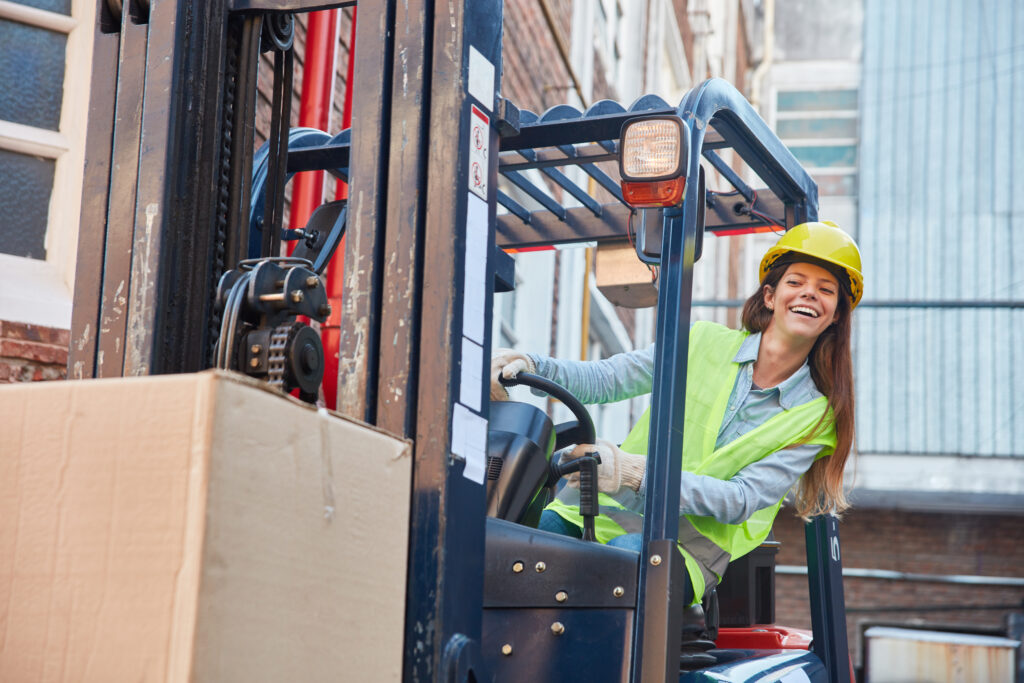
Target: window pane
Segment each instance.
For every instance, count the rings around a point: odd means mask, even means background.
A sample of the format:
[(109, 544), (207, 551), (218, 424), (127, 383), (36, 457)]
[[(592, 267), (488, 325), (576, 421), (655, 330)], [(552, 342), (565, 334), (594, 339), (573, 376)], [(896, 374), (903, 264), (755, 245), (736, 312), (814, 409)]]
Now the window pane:
[(814, 179), (818, 185), (819, 192), (819, 196), (856, 196), (856, 174), (846, 173), (844, 174), (825, 174), (815, 175)]
[(780, 138), (857, 138), (857, 119), (852, 118), (818, 119), (779, 119), (777, 126), (777, 133)]
[(53, 161), (0, 150), (0, 214), (0, 252), (17, 256), (44, 259), (46, 255), (44, 243), (55, 165)]
[(0, 20), (0, 119), (31, 126), (58, 131), (62, 99), (65, 62), (65, 35), (13, 22)]
[(858, 90), (826, 90), (824, 91), (791, 91), (778, 93), (778, 111), (844, 110), (856, 110), (858, 106)]
[(63, 14), (70, 15), (70, 8), (71, 0), (15, 0), (15, 4), (20, 4), (36, 8)]
[(810, 167), (847, 167), (856, 165), (856, 145), (846, 146), (790, 146), (790, 150), (801, 163)]

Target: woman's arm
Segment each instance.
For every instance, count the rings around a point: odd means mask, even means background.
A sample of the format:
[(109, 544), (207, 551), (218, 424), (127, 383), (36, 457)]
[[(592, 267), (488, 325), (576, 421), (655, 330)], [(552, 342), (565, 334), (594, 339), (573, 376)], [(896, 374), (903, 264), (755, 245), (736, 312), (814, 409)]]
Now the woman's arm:
[(725, 524), (739, 524), (746, 520), (758, 510), (774, 505), (785, 496), (798, 480), (811, 466), (822, 447), (818, 445), (800, 445), (778, 451), (742, 469), (728, 481), (682, 471), (680, 498), (680, 514), (689, 514), (712, 517)]
[(563, 386), (577, 397), (583, 404), (610, 403), (649, 393), (651, 392), (655, 346), (651, 345), (648, 349), (617, 354), (605, 359), (594, 361), (566, 361), (530, 353), (526, 354), (534, 363), (538, 374)]

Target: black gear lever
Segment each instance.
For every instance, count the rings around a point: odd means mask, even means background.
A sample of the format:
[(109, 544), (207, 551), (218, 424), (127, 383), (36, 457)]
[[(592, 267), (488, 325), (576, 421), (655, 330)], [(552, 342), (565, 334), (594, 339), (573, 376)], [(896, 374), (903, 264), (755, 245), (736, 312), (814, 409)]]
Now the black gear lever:
[(582, 540), (592, 541), (596, 540), (594, 520), (599, 513), (598, 467), (601, 462), (599, 453), (595, 450), (587, 453), (583, 456), (563, 464), (552, 461), (549, 466), (551, 474), (549, 481), (557, 479), (574, 472), (579, 472), (580, 477), (579, 484), (580, 495), (579, 510), (584, 523)]

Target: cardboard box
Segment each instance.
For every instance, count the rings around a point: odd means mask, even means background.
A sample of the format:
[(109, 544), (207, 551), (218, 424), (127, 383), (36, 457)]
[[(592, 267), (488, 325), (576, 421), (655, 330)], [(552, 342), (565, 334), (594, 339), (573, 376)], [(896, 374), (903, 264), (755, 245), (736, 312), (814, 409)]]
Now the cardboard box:
[(596, 249), (595, 270), (596, 285), (603, 295), (611, 302), (619, 306), (630, 308), (645, 308), (657, 305), (658, 290), (653, 280), (650, 268), (639, 260), (633, 245), (626, 241), (601, 243)]
[(231, 374), (208, 372), (192, 375), (11, 385), (0, 388), (0, 681), (282, 681), (397, 680), (401, 678), (411, 461), (411, 444), (367, 426), (290, 400)]

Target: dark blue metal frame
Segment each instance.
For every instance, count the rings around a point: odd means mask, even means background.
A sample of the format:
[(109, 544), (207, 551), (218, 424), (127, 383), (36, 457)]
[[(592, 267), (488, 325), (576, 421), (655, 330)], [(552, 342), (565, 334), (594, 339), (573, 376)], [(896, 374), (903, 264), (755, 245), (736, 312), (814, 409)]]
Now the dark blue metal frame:
[[(663, 581), (652, 576), (668, 570), (652, 563), (653, 548), (664, 548), (663, 540), (674, 544), (678, 536), (678, 511), (683, 433), (686, 369), (692, 293), (692, 276), (698, 228), (698, 206), (705, 199), (698, 196), (698, 171), (706, 132), (712, 124), (724, 139), (792, 210), (785, 212), (800, 221), (816, 217), (817, 185), (738, 91), (725, 81), (713, 79), (688, 92), (677, 111), (688, 129), (690, 150), (685, 197), (681, 211), (666, 211), (658, 305), (658, 328), (648, 454), (648, 483), (643, 532), (645, 551), (642, 559), (632, 681), (659, 680), (654, 672), (671, 671), (678, 665), (678, 652), (664, 644), (673, 642), (670, 617), (685, 606), (677, 602), (682, 590), (670, 590), (666, 600), (652, 599), (647, 594), (649, 583)], [(647, 659), (661, 655), (667, 658), (661, 662)]]
[(817, 517), (805, 526), (811, 619), (814, 637), (813, 648), (825, 665), (829, 683), (848, 683), (850, 679), (850, 666), (842, 574), (841, 552), (837, 518), (831, 515)]
[[(689, 136), (686, 194), (682, 207), (664, 211), (658, 313), (658, 345), (656, 350), (648, 466), (648, 482), (631, 672), (632, 682), (678, 679), (678, 632), (686, 578), (681, 558), (676, 551), (680, 476), (683, 439), (685, 385), (693, 266), (699, 256), (700, 230), (765, 225), (752, 212), (713, 210), (702, 226), (698, 177), (702, 156), (732, 184), (748, 208), (756, 202), (759, 212), (777, 215), (786, 227), (817, 218), (817, 185), (741, 94), (725, 81), (712, 79), (691, 90), (676, 109), (654, 96), (642, 97), (627, 110), (613, 102), (599, 102), (584, 112), (560, 105), (540, 116), (522, 111), (517, 132), (501, 140), (502, 161), (498, 171), (542, 207), (532, 211), (501, 191), (497, 199), (510, 213), (498, 221), (499, 245), (507, 247), (597, 239), (621, 239), (629, 212), (615, 183), (612, 203), (598, 207), (584, 200), (581, 208), (565, 208), (522, 172), (535, 168), (570, 195), (579, 198), (581, 189), (565, 174), (548, 172), (552, 166), (578, 165), (607, 190), (614, 181), (595, 163), (616, 158), (618, 131), (626, 120), (645, 115), (675, 114), (682, 118)], [(848, 681), (841, 576), (827, 554), (834, 545), (808, 542), (809, 574), (815, 606), (814, 633), (817, 649), (833, 681)], [(768, 186), (758, 195), (717, 156), (716, 150), (731, 147)], [(808, 526), (809, 539), (828, 522), (820, 518)]]
[[(686, 369), (694, 267), (703, 230), (764, 226), (762, 219), (713, 202), (702, 227), (699, 175), (702, 157), (736, 188), (730, 200), (779, 217), (787, 227), (817, 217), (817, 186), (744, 98), (727, 82), (715, 79), (696, 87), (674, 109), (655, 96), (643, 97), (628, 108), (603, 100), (584, 112), (562, 105), (542, 114), (522, 111), (510, 135), (492, 143), (502, 151), (491, 170), (491, 215), (497, 226), (496, 243), (503, 248), (578, 241), (623, 239), (632, 209), (622, 199), (618, 181), (597, 164), (617, 160), (619, 132), (624, 122), (637, 116), (675, 114), (683, 120), (689, 140), (686, 192), (682, 206), (664, 211), (655, 365), (648, 467), (648, 488), (633, 637), (631, 681), (678, 679), (678, 637), (686, 577), (681, 557), (676, 551), (681, 460), (673, 455), (682, 452)], [(454, 558), (479, 556), (482, 522), (465, 525), (482, 502), (461, 476), (461, 466), (419, 463), (417, 478), (446, 479), (438, 491), (415, 486), (411, 535), (406, 675), (413, 677), (458, 674), (476, 668), (479, 637), (479, 601), (457, 597), (450, 587), (460, 585), (477, 594), (476, 563), (454, 562)], [(818, 519), (808, 527), (809, 578), (812, 588), (816, 650), (834, 682), (848, 679), (840, 574), (828, 556), (834, 541), (815, 542), (828, 522)], [(343, 178), (349, 174), (348, 130), (326, 143), (318, 136), (306, 134), (311, 146), (290, 151), (288, 171), (325, 167)], [(716, 153), (731, 147), (768, 186), (755, 193)], [(469, 35), (492, 33), (487, 11), (464, 14), (463, 49), (468, 49)], [(576, 165), (614, 200), (603, 202), (558, 169)], [(533, 168), (581, 206), (566, 206), (527, 173)], [(416, 624), (433, 623), (437, 638), (426, 652), (417, 649)], [(497, 186), (499, 174), (540, 207), (532, 210)], [(454, 201), (455, 226), (465, 225), (465, 197)], [(451, 323), (453, 339), (460, 337), (461, 316), (456, 312)], [(457, 149), (464, 150), (467, 132), (459, 126)], [(499, 203), (510, 213), (496, 218), (492, 214)], [(551, 662), (551, 674), (564, 670), (564, 663)], [(444, 518), (458, 523), (442, 533)], [(448, 397), (455, 396), (455, 385), (448, 386)], [(500, 65), (500, 54), (489, 56)], [(462, 238), (456, 227), (456, 247)]]

